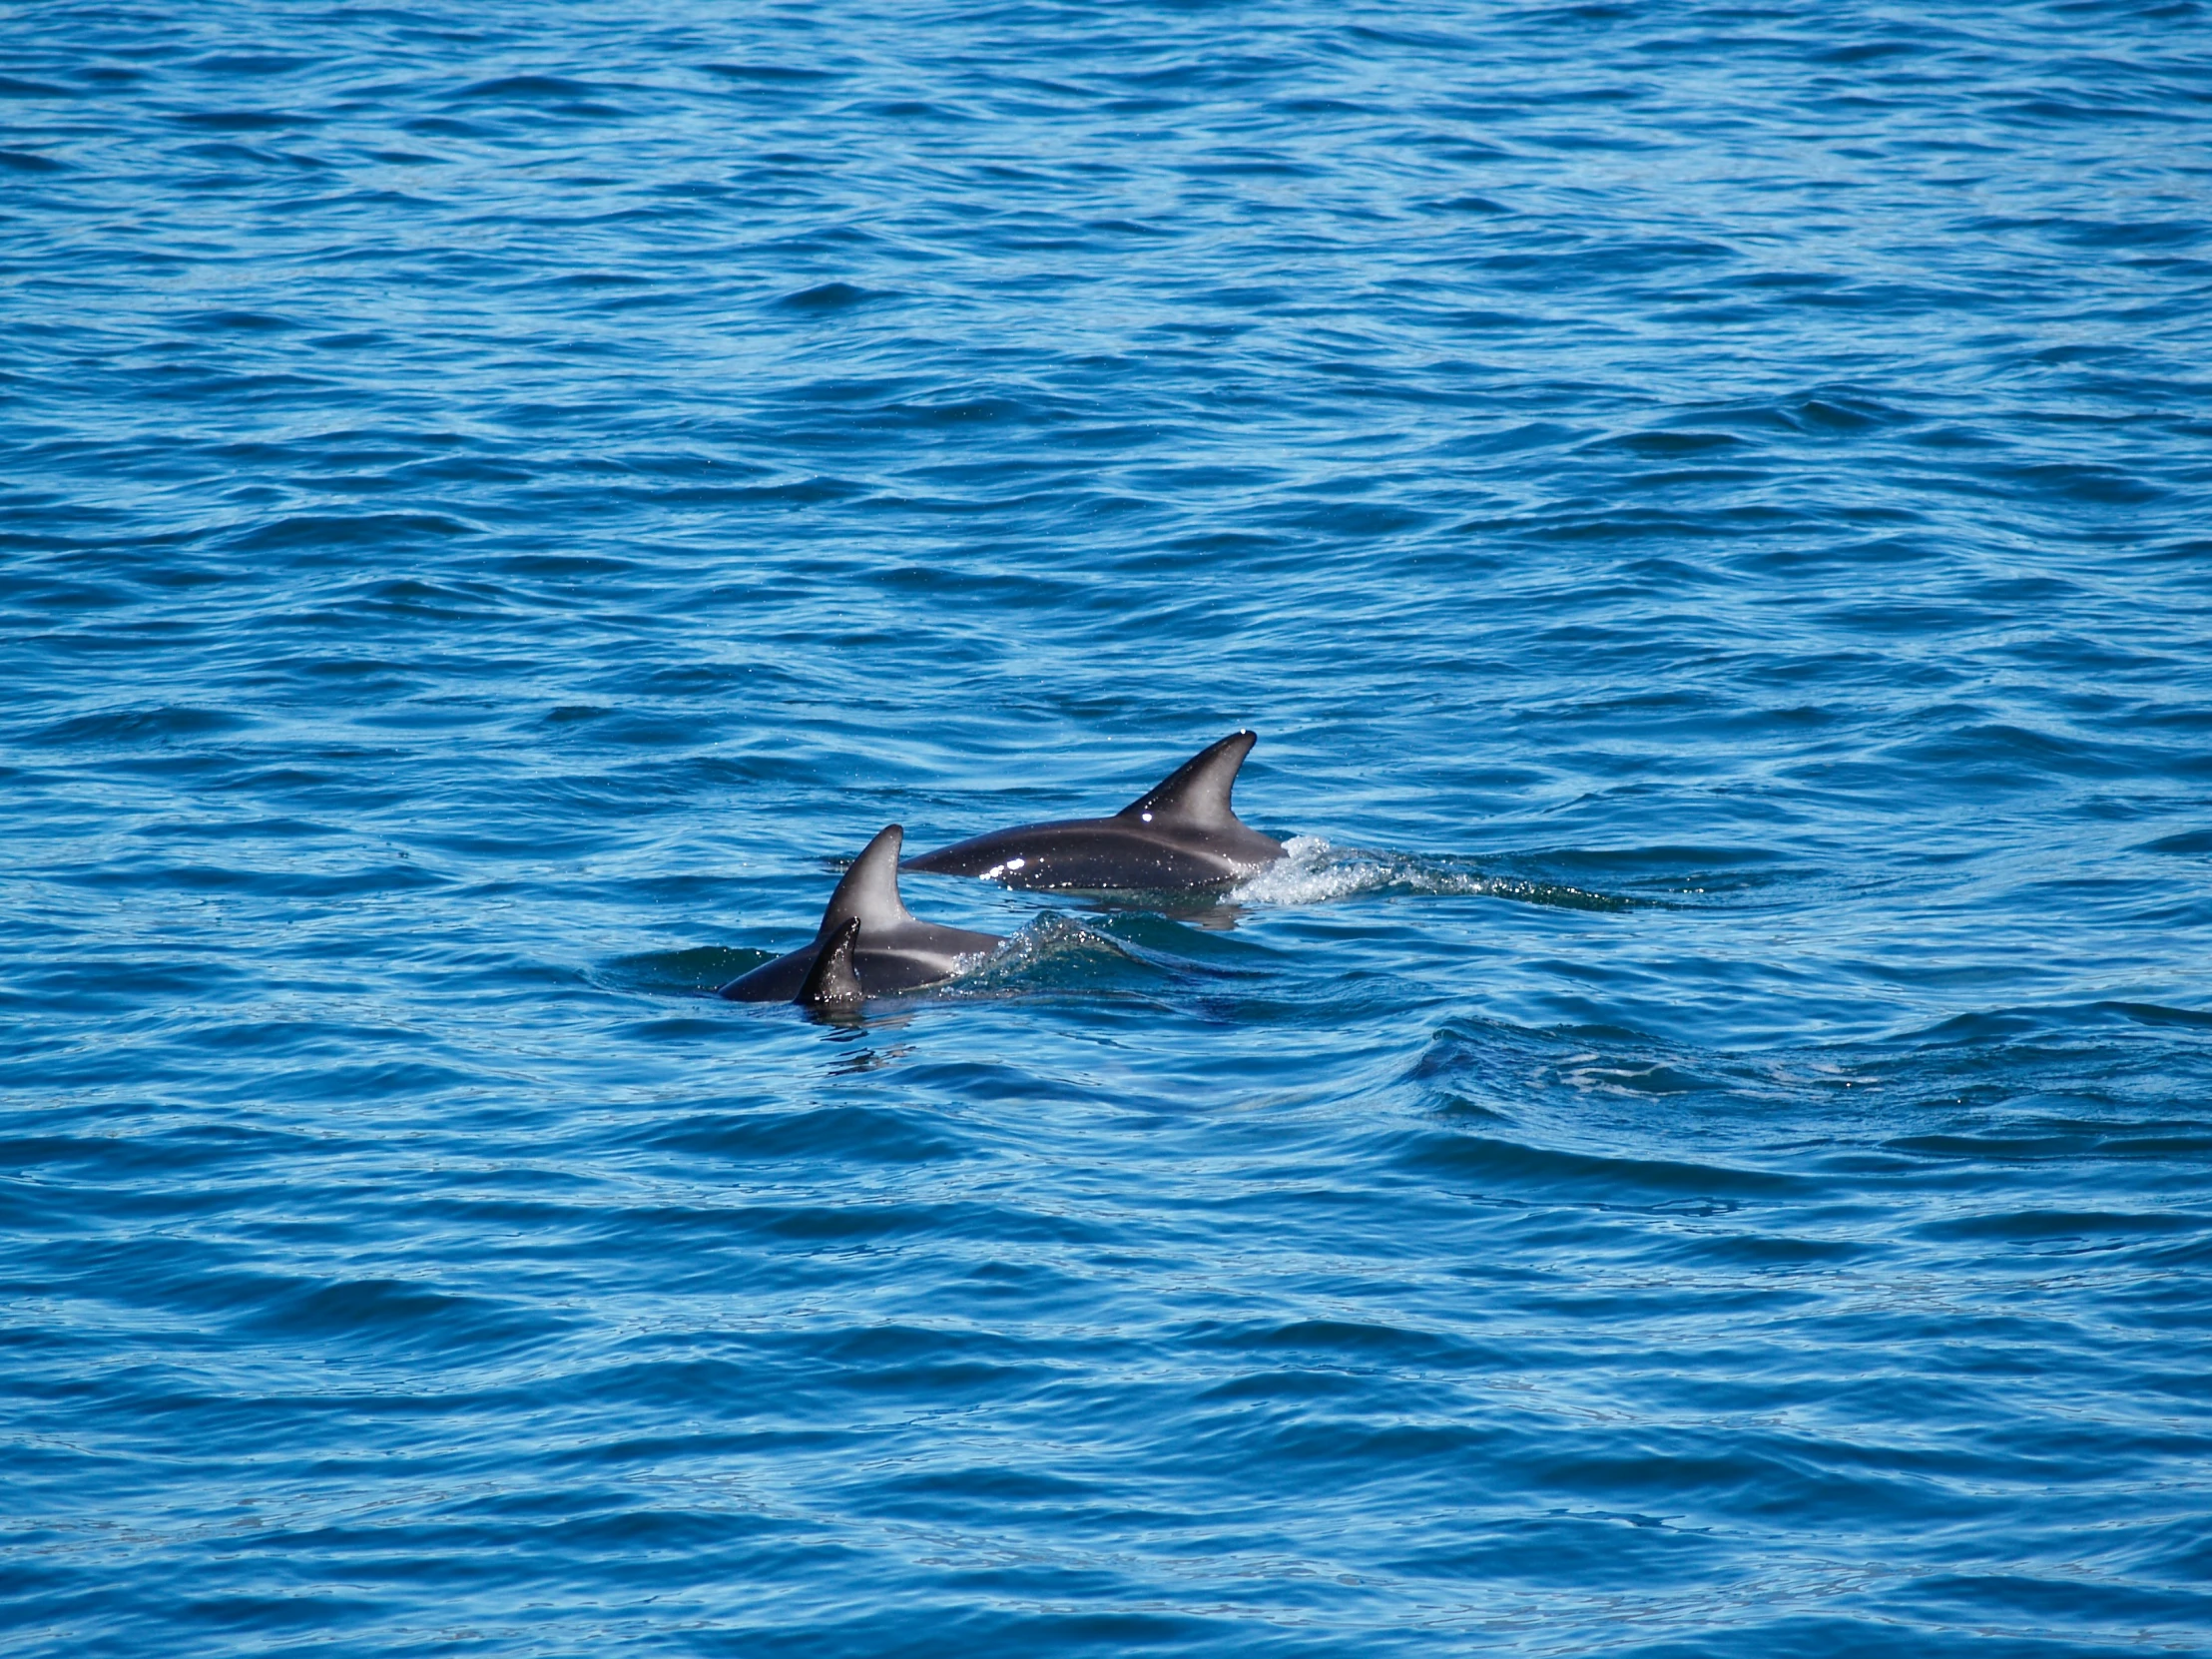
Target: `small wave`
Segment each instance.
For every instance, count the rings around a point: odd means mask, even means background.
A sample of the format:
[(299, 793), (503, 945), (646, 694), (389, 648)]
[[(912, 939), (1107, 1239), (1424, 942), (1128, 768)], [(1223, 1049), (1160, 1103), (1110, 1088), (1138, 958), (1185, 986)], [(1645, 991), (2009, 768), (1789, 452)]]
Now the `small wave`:
[(844, 310), (880, 295), (874, 290), (840, 280), (831, 280), (786, 294), (775, 303), (786, 309), (817, 312)]
[(1286, 856), (1238, 882), (1228, 893), (1230, 901), (1252, 905), (1305, 906), (1373, 893), (1487, 896), (1576, 909), (1620, 912), (1636, 906), (1627, 898), (1561, 884), (1492, 875), (1457, 866), (1446, 860), (1339, 847), (1318, 836), (1295, 836), (1286, 843)]
[(1107, 988), (1115, 969), (1137, 966), (1141, 959), (1118, 941), (1061, 912), (1048, 911), (1031, 920), (992, 951), (962, 958), (958, 973), (940, 993), (955, 995), (998, 995), (1027, 991)]
[(695, 947), (623, 955), (603, 964), (594, 977), (613, 988), (657, 994), (697, 995), (710, 994), (729, 981), (776, 957), (775, 951), (712, 946)]

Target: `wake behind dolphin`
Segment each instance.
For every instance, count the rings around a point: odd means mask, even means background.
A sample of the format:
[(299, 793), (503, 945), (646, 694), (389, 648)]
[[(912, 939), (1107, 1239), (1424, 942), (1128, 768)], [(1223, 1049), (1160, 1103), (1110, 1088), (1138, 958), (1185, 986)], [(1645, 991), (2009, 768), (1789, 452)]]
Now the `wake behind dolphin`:
[(1284, 856), (1284, 845), (1242, 824), (1230, 806), (1237, 773), (1258, 737), (1249, 730), (1234, 733), (1198, 754), (1114, 817), (1029, 825), (976, 836), (904, 861), (903, 868), (922, 872), (969, 875), (1023, 888), (1173, 890), (1215, 886), (1243, 877)]
[(1112, 906), (1116, 889), (1162, 914), (1198, 916), (1202, 925), (1230, 925), (1242, 906), (1316, 903), (1363, 893), (1476, 894), (1579, 909), (1619, 910), (1647, 901), (1478, 869), (1463, 859), (1365, 851), (1302, 835), (1285, 845), (1243, 824), (1232, 809), (1233, 784), (1258, 738), (1241, 730), (1199, 752), (1121, 812), (1109, 818), (1031, 824), (980, 835), (899, 863), (902, 830), (895, 824), (880, 830), (836, 884), (813, 940), (720, 986), (719, 995), (732, 1001), (794, 1002), (819, 1017), (842, 1020), (858, 1014), (868, 998), (941, 984), (990, 955), (995, 965), (981, 985), (1065, 944), (1049, 930), (1065, 920), (1025, 926), (1015, 939), (922, 921), (907, 911), (897, 887), (900, 869), (970, 875), (1022, 888), (1086, 890)]

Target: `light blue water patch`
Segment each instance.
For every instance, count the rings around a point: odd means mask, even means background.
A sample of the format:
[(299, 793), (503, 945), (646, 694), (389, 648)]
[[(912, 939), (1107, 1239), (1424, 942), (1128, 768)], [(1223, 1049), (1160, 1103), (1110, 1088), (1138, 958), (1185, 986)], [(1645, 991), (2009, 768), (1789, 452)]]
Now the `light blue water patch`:
[[(0, 40), (0, 1627), (21, 1654), (2099, 1654), (2203, 1649), (2212, 1621), (2212, 40), (2203, 6), (608, 7), (556, 3), (444, 11), (283, 6), (18, 9)], [(947, 984), (831, 1022), (710, 993), (812, 935), (842, 865), (888, 822), (918, 850), (1011, 823), (1112, 812), (1238, 725), (1261, 733), (1237, 805), (1292, 855), (1224, 893), (1109, 898), (908, 876), (915, 912), (1009, 940)]]

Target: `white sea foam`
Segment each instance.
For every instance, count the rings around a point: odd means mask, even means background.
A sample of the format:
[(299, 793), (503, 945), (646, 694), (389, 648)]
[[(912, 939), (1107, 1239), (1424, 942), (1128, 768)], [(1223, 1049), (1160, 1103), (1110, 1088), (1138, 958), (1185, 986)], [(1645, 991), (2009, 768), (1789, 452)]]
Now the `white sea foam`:
[(1395, 877), (1391, 863), (1371, 855), (1339, 848), (1320, 836), (1299, 835), (1286, 842), (1286, 855), (1239, 881), (1230, 893), (1233, 901), (1252, 904), (1303, 905), (1327, 902), (1389, 885)]
[(1320, 836), (1297, 836), (1286, 842), (1286, 856), (1237, 883), (1230, 895), (1234, 901), (1253, 904), (1298, 905), (1322, 903), (1387, 888), (1429, 893), (1489, 893), (1514, 885), (1410, 857), (1336, 846)]
[(1626, 908), (1625, 900), (1565, 886), (1483, 874), (1439, 860), (1336, 846), (1322, 837), (1301, 835), (1286, 841), (1286, 856), (1238, 882), (1228, 895), (1232, 902), (1255, 905), (1301, 906), (1325, 903), (1386, 889), (1413, 894), (1493, 896), (1580, 908)]

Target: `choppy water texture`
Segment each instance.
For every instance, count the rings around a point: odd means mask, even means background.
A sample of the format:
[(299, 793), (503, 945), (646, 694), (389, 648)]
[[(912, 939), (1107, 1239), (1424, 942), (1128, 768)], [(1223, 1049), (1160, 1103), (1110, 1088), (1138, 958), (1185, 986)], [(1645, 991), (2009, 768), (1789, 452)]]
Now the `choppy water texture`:
[[(0, 619), (4, 782), (0, 1624), (12, 1654), (2083, 1654), (2212, 1646), (2212, 13), (2191, 5), (631, 7), (490, 2), (460, 9), (15, 6), (0, 31)], [(837, 864), (892, 820), (916, 848), (1019, 820), (1111, 811), (1241, 723), (1263, 733), (1238, 802), (1297, 856), (1225, 898), (1147, 906), (910, 877), (914, 908), (1015, 940), (959, 982), (835, 1026), (705, 992), (811, 931)]]

